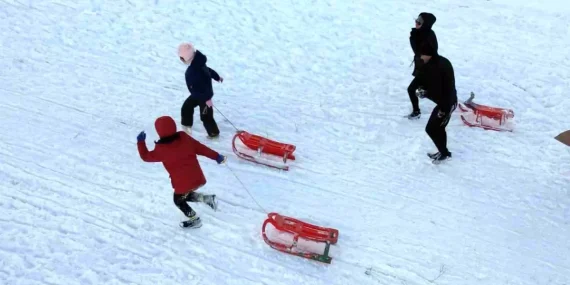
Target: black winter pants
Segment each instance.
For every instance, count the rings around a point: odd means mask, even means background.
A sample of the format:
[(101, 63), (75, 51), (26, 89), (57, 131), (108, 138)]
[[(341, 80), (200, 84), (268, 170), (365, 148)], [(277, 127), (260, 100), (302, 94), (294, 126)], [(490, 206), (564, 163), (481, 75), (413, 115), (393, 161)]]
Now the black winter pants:
[(181, 111), (181, 116), (182, 120), (181, 124), (184, 126), (191, 127), (193, 126), (193, 122), (194, 108), (199, 106), (200, 112), (200, 118), (209, 136), (217, 136), (220, 132), (217, 125), (216, 121), (214, 119), (214, 111), (213, 107), (208, 107), (205, 102), (198, 101), (190, 97), (188, 97), (183, 104)]
[(182, 211), (185, 216), (190, 217), (194, 216), (196, 214), (195, 213), (191, 207), (186, 203), (189, 202), (199, 202), (199, 198), (198, 200), (199, 195), (194, 192), (190, 192), (186, 194), (177, 194), (175, 193), (173, 198), (174, 202), (175, 205)]
[(426, 126), (425, 130), (434, 143), (438, 150), (442, 154), (449, 154), (449, 150), (447, 148), (447, 135), (445, 129), (450, 119), (453, 112), (457, 106), (456, 102), (452, 107), (449, 113), (444, 116), (440, 118), (437, 113), (441, 110), (437, 105), (433, 110)]
[(420, 81), (416, 78), (414, 78), (411, 82), (407, 90), (408, 92), (411, 103), (412, 103), (413, 111), (420, 111), (419, 104), (419, 100), (415, 93), (418, 88), (420, 87), (419, 82)]

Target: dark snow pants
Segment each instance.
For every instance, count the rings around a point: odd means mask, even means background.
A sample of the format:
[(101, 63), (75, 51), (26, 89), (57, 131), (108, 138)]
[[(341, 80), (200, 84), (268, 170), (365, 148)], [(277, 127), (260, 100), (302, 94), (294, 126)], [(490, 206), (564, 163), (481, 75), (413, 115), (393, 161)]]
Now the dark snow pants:
[(186, 194), (177, 194), (175, 193), (173, 198), (174, 202), (175, 205), (182, 211), (185, 216), (190, 217), (194, 216), (196, 214), (195, 213), (191, 207), (189, 206), (187, 202), (199, 202), (197, 193), (192, 192), (190, 192)]
[(182, 120), (181, 124), (184, 126), (191, 127), (193, 126), (193, 122), (194, 108), (199, 106), (200, 114), (200, 118), (209, 136), (213, 137), (219, 135), (220, 132), (216, 122), (214, 119), (214, 111), (213, 107), (208, 107), (205, 102), (198, 101), (190, 97), (188, 97), (183, 104), (181, 111), (181, 116)]
[(440, 118), (437, 113), (441, 110), (437, 105), (433, 110), (426, 126), (425, 130), (428, 135), (432, 140), (440, 153), (443, 154), (449, 154), (449, 150), (447, 148), (447, 135), (445, 129), (450, 119), (452, 114), (457, 106), (456, 102), (452, 107), (449, 113)]
[(411, 82), (407, 90), (408, 92), (411, 103), (412, 103), (413, 111), (420, 111), (419, 104), (419, 100), (415, 93), (418, 88), (420, 87), (419, 82), (420, 81), (416, 78), (414, 78)]

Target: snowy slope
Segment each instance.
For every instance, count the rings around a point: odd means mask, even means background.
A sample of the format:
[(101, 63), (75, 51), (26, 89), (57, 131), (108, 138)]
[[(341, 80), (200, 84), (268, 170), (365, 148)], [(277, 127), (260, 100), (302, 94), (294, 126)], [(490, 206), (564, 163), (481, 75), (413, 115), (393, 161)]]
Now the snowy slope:
[[(493, 284), (570, 284), (570, 180), (570, 150), (552, 138), (570, 127), (566, 116), (570, 106), (567, 92), (570, 88), (569, 7), (558, 1), (446, 1), (266, 1), (258, 0), (228, 1), (23, 1), (0, 1), (0, 190), (0, 284)], [(148, 147), (153, 148), (155, 117), (167, 114), (179, 120), (180, 107), (187, 94), (183, 76), (185, 68), (177, 59), (176, 47), (182, 41), (191, 41), (208, 56), (209, 65), (225, 78), (224, 84), (215, 84), (215, 106), (239, 128), (297, 145), (297, 161), (289, 172), (280, 172), (240, 160), (231, 153), (232, 124), (216, 113), (223, 136), (217, 141), (208, 141), (196, 115), (195, 137), (229, 157), (227, 167), (201, 158), (208, 182), (202, 191), (217, 194), (221, 201), (218, 213), (196, 204), (205, 226), (196, 230), (181, 230), (177, 223), (183, 218), (173, 204), (169, 178), (160, 164), (142, 163), (135, 147), (137, 133), (146, 129)], [(421, 101), (424, 118), (413, 123), (402, 118), (410, 109), (406, 88), (411, 79), (409, 33), (415, 15), (427, 10), (439, 17), (435, 25), (441, 53), (454, 64), (459, 95), (464, 100), (474, 90), (477, 102), (515, 109), (516, 131), (509, 134), (466, 128), (455, 115), (448, 128), (449, 146), (455, 157), (449, 164), (433, 166), (424, 154), (435, 149), (423, 130), (433, 103)], [(259, 230), (268, 210), (340, 230), (340, 240), (332, 250), (333, 264), (327, 265), (274, 251), (262, 241)]]

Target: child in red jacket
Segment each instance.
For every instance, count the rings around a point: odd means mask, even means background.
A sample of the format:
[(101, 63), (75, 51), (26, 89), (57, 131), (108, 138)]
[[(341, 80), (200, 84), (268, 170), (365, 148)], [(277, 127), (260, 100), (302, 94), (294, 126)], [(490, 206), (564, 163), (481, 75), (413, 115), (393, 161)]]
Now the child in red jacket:
[(194, 210), (186, 202), (203, 202), (215, 210), (217, 209), (217, 203), (215, 199), (215, 195), (206, 195), (194, 192), (199, 188), (206, 184), (206, 180), (198, 161), (197, 155), (201, 155), (217, 161), (218, 165), (226, 162), (226, 157), (218, 153), (197, 141), (186, 133), (182, 131), (177, 131), (175, 121), (170, 116), (161, 116), (155, 122), (155, 128), (160, 138), (157, 142), (153, 151), (148, 150), (145, 142), (146, 136), (144, 131), (137, 136), (137, 146), (141, 159), (146, 162), (162, 162), (167, 171), (170, 175), (171, 182), (174, 189), (174, 203), (183, 213), (189, 220), (181, 223), (181, 227), (189, 227), (196, 228), (201, 226), (201, 221)]

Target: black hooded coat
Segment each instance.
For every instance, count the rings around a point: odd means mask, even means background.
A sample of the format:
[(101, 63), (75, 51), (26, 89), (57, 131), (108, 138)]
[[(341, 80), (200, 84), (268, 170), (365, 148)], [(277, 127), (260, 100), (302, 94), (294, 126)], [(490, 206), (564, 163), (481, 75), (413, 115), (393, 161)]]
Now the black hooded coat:
[(414, 53), (414, 59), (415, 65), (413, 75), (415, 76), (417, 71), (420, 54), (420, 48), (423, 44), (428, 43), (437, 53), (438, 47), (438, 43), (436, 35), (432, 28), (436, 21), (436, 17), (430, 13), (423, 12), (419, 14), (418, 18), (420, 18), (423, 22), (422, 26), (418, 29), (412, 27), (410, 34), (410, 44), (412, 49)]

